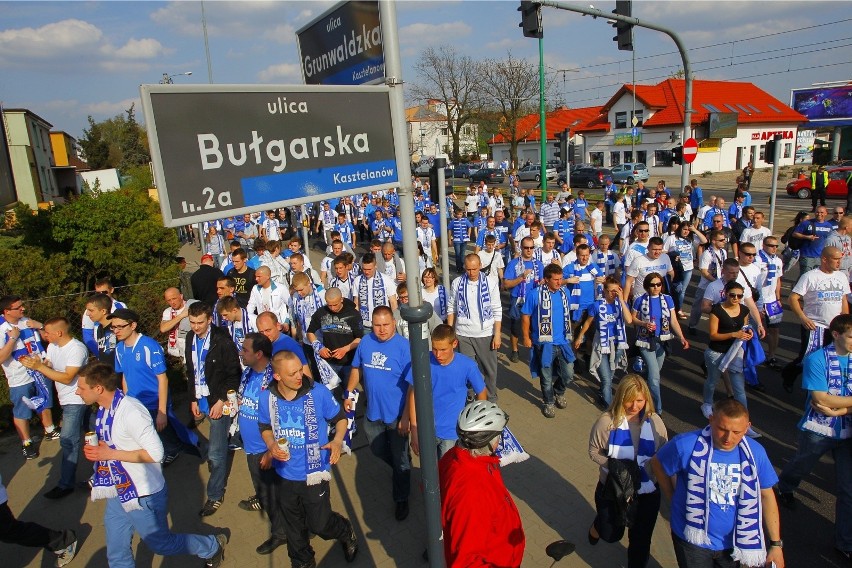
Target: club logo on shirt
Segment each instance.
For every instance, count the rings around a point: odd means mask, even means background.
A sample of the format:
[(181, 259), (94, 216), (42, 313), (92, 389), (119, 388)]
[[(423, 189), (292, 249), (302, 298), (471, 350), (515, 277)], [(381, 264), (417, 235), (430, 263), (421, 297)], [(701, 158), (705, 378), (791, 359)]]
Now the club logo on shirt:
[(380, 352), (373, 352), (371, 357), (371, 361), (370, 366), (375, 368), (386, 369), (385, 364), (387, 360), (388, 356)]

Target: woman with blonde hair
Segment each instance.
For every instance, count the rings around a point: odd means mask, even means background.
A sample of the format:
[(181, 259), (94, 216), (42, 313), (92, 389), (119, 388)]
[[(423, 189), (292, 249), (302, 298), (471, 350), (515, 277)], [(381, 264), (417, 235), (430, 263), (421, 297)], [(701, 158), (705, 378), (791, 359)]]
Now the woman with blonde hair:
[(594, 495), (597, 514), (588, 532), (588, 542), (594, 546), (601, 538), (610, 543), (619, 541), (623, 537), (625, 526), (618, 509), (618, 503), (607, 496), (605, 489), (609, 473), (608, 466), (610, 458), (635, 461), (638, 466), (641, 481), (633, 519), (628, 532), (628, 568), (644, 568), (648, 564), (652, 536), (660, 506), (660, 491), (647, 466), (651, 458), (667, 442), (667, 432), (661, 417), (655, 411), (650, 391), (646, 382), (640, 375), (630, 373), (621, 379), (610, 406), (599, 418), (591, 429), (589, 440), (589, 454), (592, 460), (600, 466), (599, 480)]
[(421, 295), (424, 302), (430, 302), (433, 306), (434, 312), (442, 321), (446, 321), (447, 317), (447, 295), (443, 285), (440, 283), (437, 272), (434, 267), (429, 267), (422, 271), (421, 280), (422, 285), (421, 290)]

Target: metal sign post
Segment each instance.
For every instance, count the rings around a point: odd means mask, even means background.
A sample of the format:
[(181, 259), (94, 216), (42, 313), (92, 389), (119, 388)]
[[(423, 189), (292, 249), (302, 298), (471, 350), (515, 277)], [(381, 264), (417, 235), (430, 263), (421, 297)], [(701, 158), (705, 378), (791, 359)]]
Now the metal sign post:
[(442, 282), (447, 293), (449, 293), (450, 287), (449, 254), (449, 245), (452, 241), (451, 236), (448, 234), (448, 206), (446, 196), (446, 185), (445, 175), (446, 159), (442, 158), (436, 158), (434, 163), (437, 168), (438, 192), (440, 224), (441, 262), (441, 268)]
[(770, 197), (770, 207), (769, 228), (771, 232), (774, 232), (775, 211), (777, 195), (777, 184), (779, 168), (780, 154), (780, 147), (782, 136), (776, 134), (774, 137), (775, 151), (773, 163), (771, 188)]
[[(442, 537), (440, 491), (435, 444), (435, 431), (429, 358), (428, 329), (425, 324), (432, 312), (432, 307), (429, 302), (423, 303), (419, 279), (418, 253), (416, 243), (413, 191), (410, 175), (400, 175), (400, 205), (403, 228), (403, 249), (409, 296), (409, 305), (400, 310), (401, 315), (409, 324), (409, 334), (416, 405), (416, 416), (421, 452), (420, 456), (421, 476), (423, 485), (427, 545), (430, 567), (435, 568), (444, 568)], [(393, 0), (381, 0), (379, 4), (385, 51), (385, 68), (388, 85), (391, 89), (391, 111), (395, 144), (397, 169), (409, 167), (407, 132), (405, 116), (402, 75), (395, 4)]]

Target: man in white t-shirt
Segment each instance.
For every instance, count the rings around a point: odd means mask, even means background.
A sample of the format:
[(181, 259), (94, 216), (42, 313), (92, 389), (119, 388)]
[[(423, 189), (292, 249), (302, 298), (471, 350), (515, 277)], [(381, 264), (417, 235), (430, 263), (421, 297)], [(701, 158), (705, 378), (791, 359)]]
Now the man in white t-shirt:
[(846, 273), (848, 279), (852, 280), (852, 235), (849, 234), (852, 229), (852, 217), (842, 217), (838, 222), (837, 228), (830, 233), (826, 239), (825, 246), (833, 246), (837, 248), (841, 251), (842, 255), (840, 270)]
[(775, 358), (779, 339), (780, 321), (772, 322), (767, 314), (766, 305), (781, 300), (781, 278), (783, 274), (783, 259), (778, 255), (779, 239), (773, 235), (769, 235), (763, 240), (762, 247), (754, 261), (761, 265), (760, 297), (757, 304), (766, 329), (767, 351), (766, 365), (774, 370), (782, 369)]
[[(9, 389), (9, 398), (12, 404), (14, 425), (22, 443), (22, 451), (27, 460), (35, 459), (40, 455), (30, 436), (30, 421), (34, 411), (23, 400), (37, 396), (35, 381), (18, 359), (28, 355), (32, 349), (40, 349), (37, 330), (43, 327), (41, 323), (24, 316), (24, 309), (22, 297), (14, 295), (0, 297), (0, 314), (5, 320), (0, 326), (0, 361)], [(60, 431), (54, 426), (51, 411), (52, 401), (49, 397), (40, 415), (45, 431), (45, 440), (59, 440)]]
[[(700, 256), (698, 266), (701, 277), (698, 286), (695, 298), (703, 297), (705, 291), (710, 283), (721, 279), (723, 270), (723, 264), (727, 257), (726, 238), (723, 232), (719, 230), (712, 230), (708, 235), (709, 246), (707, 246)], [(695, 309), (694, 304), (688, 322), (688, 334), (695, 335), (695, 327), (699, 322), (702, 313), (709, 313), (709, 311), (705, 312), (701, 309)], [(749, 290), (745, 290), (746, 295), (750, 294)]]
[(267, 311), (275, 313), (279, 321), (287, 325), (291, 320), (288, 308), (290, 300), (290, 293), (286, 287), (272, 282), (270, 267), (262, 266), (255, 271), (256, 285), (252, 286), (249, 301), (246, 308), (247, 314), (256, 316)]
[(398, 309), (396, 290), (396, 284), (388, 275), (377, 272), (376, 258), (373, 253), (366, 253), (363, 257), (361, 262), (362, 274), (354, 278), (352, 286), (353, 299), (362, 317), (362, 322), (366, 330), (372, 327), (372, 313), (375, 308), (381, 305), (387, 306), (394, 310)]
[(60, 437), (62, 453), (59, 484), (43, 495), (49, 499), (60, 499), (73, 493), (76, 486), (76, 473), (83, 439), (82, 434), (83, 422), (87, 407), (83, 400), (76, 394), (77, 384), (77, 372), (84, 366), (88, 359), (88, 350), (84, 344), (69, 334), (69, 321), (62, 316), (46, 321), (41, 335), (49, 342), (46, 361), (34, 357), (22, 359), (22, 364), (26, 367), (42, 373), (46, 377), (55, 382), (59, 403), (63, 411), (62, 418), (63, 426)]
[(184, 365), (185, 337), (191, 331), (187, 317), (189, 305), (196, 300), (186, 301), (178, 288), (170, 287), (164, 293), (164, 298), (168, 306), (163, 312), (160, 327), (160, 333), (168, 334), (167, 345), (167, 354), (180, 358)]
[[(672, 282), (674, 278), (674, 271), (669, 256), (662, 254), (664, 241), (659, 237), (653, 237), (648, 240), (647, 252), (643, 255), (635, 257), (627, 267), (627, 274), (624, 291), (625, 299), (643, 294), (642, 284), (647, 274), (657, 273), (664, 277), (668, 275), (668, 282)], [(634, 292), (634, 285), (637, 289)]]
[(604, 201), (597, 201), (590, 214), (591, 231), (595, 237), (599, 237), (602, 232), (603, 223)]
[(340, 240), (334, 240), (331, 245), (331, 252), (321, 261), (320, 270), (320, 275), (323, 285), (327, 283), (330, 276), (334, 276), (333, 263), (334, 259), (344, 251), (344, 243)]
[(499, 287), (499, 285), (503, 278), (505, 265), (502, 254), (496, 250), (496, 242), (497, 238), (493, 235), (487, 235), (484, 240), (484, 248), (476, 253), (479, 257), (481, 262), (481, 271)]
[[(127, 474), (120, 482), (129, 484), (121, 496), (116, 495), (115, 488), (116, 478), (108, 475), (95, 475), (92, 499), (105, 499), (104, 523), (107, 561), (112, 566), (134, 566), (133, 549), (130, 545), (134, 531), (142, 533), (140, 537), (152, 552), (163, 555), (192, 555), (206, 560), (206, 567), (215, 568), (221, 566), (227, 541), (226, 535), (172, 534), (167, 524), (168, 510), (168, 493), (161, 465), (165, 453), (148, 409), (138, 400), (118, 390), (118, 377), (110, 366), (99, 362), (84, 366), (79, 372), (77, 393), (87, 405), (97, 403), (106, 418), (98, 427), (99, 444), (95, 446), (84, 445), (86, 459), (99, 464), (98, 471), (123, 470)], [(104, 440), (108, 436), (110, 446)]]
[(761, 247), (764, 239), (772, 234), (768, 227), (762, 226), (766, 216), (761, 212), (754, 212), (751, 226), (744, 229), (740, 235), (740, 243), (753, 243), (757, 248)]
[(820, 267), (803, 273), (793, 288), (789, 298), (790, 307), (800, 321), (800, 345), (799, 356), (782, 371), (783, 386), (787, 392), (791, 392), (802, 360), (806, 355), (824, 346), (827, 342), (828, 328), (832, 319), (842, 313), (849, 313), (849, 303), (850, 285), (845, 273), (840, 270), (842, 252), (835, 247), (825, 246), (820, 254)]

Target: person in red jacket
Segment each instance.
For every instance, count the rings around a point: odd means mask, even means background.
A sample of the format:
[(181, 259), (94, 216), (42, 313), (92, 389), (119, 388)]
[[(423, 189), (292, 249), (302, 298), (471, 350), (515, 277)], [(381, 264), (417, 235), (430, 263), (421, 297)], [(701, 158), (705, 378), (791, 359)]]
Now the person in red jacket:
[(495, 404), (487, 401), (476, 401), (467, 405), (460, 414), (456, 428), (458, 436), (457, 444), (442, 457), (439, 463), (443, 536), (447, 568), (482, 566), (505, 568), (521, 566), (525, 546), (525, 536), (518, 510), (502, 479), (499, 460), (495, 453), (509, 416)]

